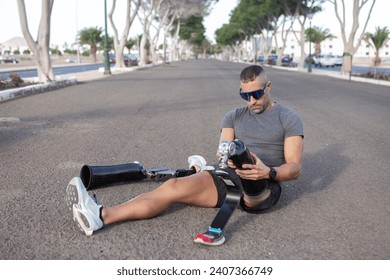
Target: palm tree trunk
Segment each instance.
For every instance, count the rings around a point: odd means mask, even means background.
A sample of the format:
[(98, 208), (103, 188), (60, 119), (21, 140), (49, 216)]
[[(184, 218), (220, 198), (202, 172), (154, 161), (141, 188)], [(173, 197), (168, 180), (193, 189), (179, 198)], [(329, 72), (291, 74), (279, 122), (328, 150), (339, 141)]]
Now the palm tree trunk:
[(24, 37), (28, 45), (31, 50), (36, 61), (37, 66), (38, 78), (40, 82), (49, 82), (54, 80), (55, 78), (52, 68), (50, 54), (50, 21), (53, 4), (53, 0), (42, 0), (42, 11), (39, 28), (37, 42), (33, 39), (29, 30), (27, 19), (26, 9), (24, 0), (18, 0), (17, 3), (21, 28)]

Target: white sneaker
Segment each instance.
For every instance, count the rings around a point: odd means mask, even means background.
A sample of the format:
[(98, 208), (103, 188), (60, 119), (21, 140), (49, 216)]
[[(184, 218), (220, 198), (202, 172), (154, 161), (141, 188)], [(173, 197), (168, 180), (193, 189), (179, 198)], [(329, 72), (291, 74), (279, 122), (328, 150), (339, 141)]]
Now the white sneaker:
[(193, 155), (188, 158), (189, 169), (194, 168), (196, 167), (194, 166), (198, 166), (201, 170), (201, 171), (208, 170), (214, 170), (216, 169), (212, 166), (208, 166), (206, 165), (206, 161), (203, 156), (197, 155)]
[(102, 206), (97, 203), (88, 193), (85, 187), (82, 182), (81, 178), (75, 176), (70, 182), (67, 187), (66, 194), (66, 201), (68, 206), (72, 211), (73, 215), (73, 219), (84, 233), (89, 236), (93, 234), (93, 232), (102, 228), (103, 226), (103, 222), (100, 218), (100, 209)]

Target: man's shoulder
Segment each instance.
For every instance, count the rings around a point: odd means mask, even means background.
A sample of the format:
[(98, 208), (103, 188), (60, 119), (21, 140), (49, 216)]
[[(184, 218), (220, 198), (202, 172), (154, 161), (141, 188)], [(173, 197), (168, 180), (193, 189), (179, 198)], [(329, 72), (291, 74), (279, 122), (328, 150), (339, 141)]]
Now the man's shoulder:
[(227, 112), (226, 115), (230, 115), (237, 116), (241, 115), (247, 112), (248, 112), (248, 107), (246, 106), (244, 107), (239, 107), (234, 109)]
[(298, 135), (302, 136), (304, 135), (303, 128), (303, 122), (298, 112), (293, 109), (292, 108), (280, 105), (279, 114), (279, 119), (281, 123), (285, 129), (287, 131), (286, 136), (293, 136)]
[(245, 119), (245, 107), (239, 107), (241, 108), (236, 108), (229, 111), (225, 113), (225, 114), (222, 121), (222, 128), (227, 127), (234, 128), (236, 121), (244, 117)]
[(275, 106), (278, 111), (282, 114), (287, 116), (292, 115), (298, 116), (299, 118), (299, 113), (295, 110), (289, 107), (283, 105), (279, 103), (276, 103), (276, 106)]

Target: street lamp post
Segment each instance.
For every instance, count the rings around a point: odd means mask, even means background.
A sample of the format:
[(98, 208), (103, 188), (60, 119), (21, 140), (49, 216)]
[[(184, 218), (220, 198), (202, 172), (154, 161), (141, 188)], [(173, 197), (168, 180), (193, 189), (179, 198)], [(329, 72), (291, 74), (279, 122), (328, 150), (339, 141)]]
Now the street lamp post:
[(104, 46), (104, 75), (110, 75), (111, 73), (109, 61), (108, 50), (108, 44), (107, 25), (107, 5), (106, 0), (104, 0), (104, 7), (105, 27)]
[(80, 43), (79, 38), (78, 21), (78, 1), (76, 1), (76, 37), (75, 41), (76, 39), (77, 49), (77, 63), (80, 63), (81, 62), (80, 57)]
[(309, 51), (308, 68), (308, 72), (311, 73), (312, 71), (312, 63), (311, 46), (311, 32), (312, 34), (311, 25), (311, 21), (313, 17), (313, 15), (314, 14), (310, 13), (306, 16), (309, 18)]

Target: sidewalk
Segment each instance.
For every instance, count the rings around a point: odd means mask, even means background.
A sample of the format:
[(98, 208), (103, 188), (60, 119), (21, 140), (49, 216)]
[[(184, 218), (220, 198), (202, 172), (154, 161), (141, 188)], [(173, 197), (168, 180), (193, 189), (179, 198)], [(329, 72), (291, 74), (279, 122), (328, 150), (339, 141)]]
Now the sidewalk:
[(67, 75), (61, 76), (57, 76), (61, 79), (75, 79), (79, 82), (84, 82), (99, 79), (105, 78), (110, 76), (119, 74), (131, 72), (159, 65), (158, 63), (156, 64), (150, 64), (143, 66), (135, 66), (123, 68), (118, 68), (112, 67), (110, 68), (111, 74), (109, 75), (105, 75), (104, 72), (104, 68), (102, 67), (97, 70), (80, 72), (74, 73)]
[[(390, 86), (390, 81), (381, 80), (375, 79), (364, 78), (355, 76), (343, 75), (337, 72), (322, 70), (317, 69), (313, 69), (313, 72), (309, 73), (312, 75), (322, 75), (345, 80), (349, 80), (352, 82), (358, 82), (367, 83), (386, 86)], [(267, 66), (274, 68), (287, 71), (299, 71), (303, 73), (308, 73), (306, 68), (304, 71), (301, 71), (297, 68), (286, 67), (278, 66)]]

